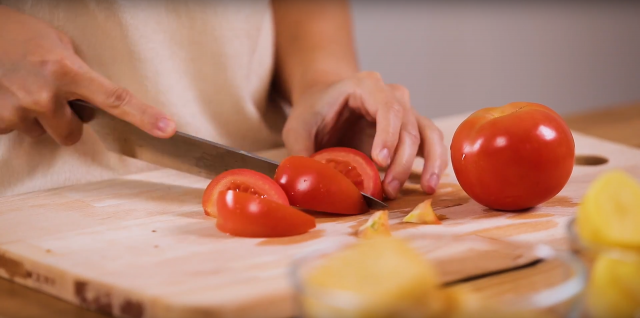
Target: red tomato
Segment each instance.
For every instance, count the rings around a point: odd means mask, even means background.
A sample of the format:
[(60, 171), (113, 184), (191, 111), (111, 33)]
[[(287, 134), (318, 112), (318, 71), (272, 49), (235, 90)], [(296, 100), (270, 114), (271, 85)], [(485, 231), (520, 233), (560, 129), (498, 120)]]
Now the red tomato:
[(334, 148), (328, 148), (315, 153), (310, 157), (330, 165), (344, 175), (355, 184), (358, 190), (379, 200), (383, 200), (383, 193), (381, 180), (379, 172), (373, 161), (363, 153), (357, 150), (349, 148), (336, 147)]
[(269, 177), (256, 171), (245, 169), (234, 169), (225, 172), (219, 175), (211, 181), (205, 190), (202, 201), (202, 204), (206, 215), (215, 217), (217, 216), (216, 205), (216, 199), (220, 192), (228, 190), (234, 190), (240, 192), (248, 193), (259, 197), (269, 199), (285, 205), (289, 205), (288, 199), (285, 193), (275, 181)]
[(216, 199), (218, 215), (216, 226), (220, 231), (231, 235), (245, 237), (282, 237), (303, 234), (316, 227), (315, 219), (311, 216), (290, 206), (278, 203), (269, 199), (263, 198), (247, 193), (234, 191), (230, 190), (221, 192)]
[(543, 203), (558, 194), (566, 184), (571, 175), (574, 163), (575, 147), (572, 133), (560, 116), (550, 108), (540, 104), (524, 102), (515, 102), (504, 106), (481, 109), (468, 117), (457, 129), (454, 135), (451, 146), (452, 167), (460, 185), (468, 195), (479, 203), (492, 209), (512, 211), (527, 209)]
[(282, 161), (278, 168), (274, 179), (284, 190), (293, 206), (325, 212), (344, 214), (359, 214), (367, 211), (367, 206), (358, 189), (349, 179), (329, 165), (308, 157), (291, 156)]

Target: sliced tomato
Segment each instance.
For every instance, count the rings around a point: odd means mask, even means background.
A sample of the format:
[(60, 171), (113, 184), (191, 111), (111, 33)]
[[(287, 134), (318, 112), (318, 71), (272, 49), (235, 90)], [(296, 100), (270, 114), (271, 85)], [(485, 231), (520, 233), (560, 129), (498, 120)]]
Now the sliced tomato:
[(363, 198), (356, 186), (345, 176), (329, 165), (308, 157), (292, 156), (282, 161), (278, 168), (274, 179), (285, 191), (291, 205), (303, 208), (332, 213), (345, 214), (360, 214), (368, 210)]
[(229, 190), (220, 192), (216, 198), (216, 204), (218, 216), (216, 226), (220, 231), (231, 235), (245, 237), (281, 237), (297, 235), (305, 233), (316, 227), (315, 219), (311, 216), (290, 206), (282, 204), (272, 200), (256, 196), (251, 194)]
[(288, 199), (285, 193), (275, 181), (269, 177), (261, 173), (252, 170), (244, 169), (234, 169), (225, 172), (219, 175), (211, 181), (205, 190), (202, 201), (203, 208), (206, 215), (216, 217), (217, 213), (216, 207), (217, 197), (221, 192), (228, 190), (232, 190), (239, 192), (247, 193), (262, 198), (266, 198), (284, 205), (289, 205)]
[(358, 190), (379, 200), (383, 200), (383, 195), (382, 184), (379, 172), (373, 161), (363, 153), (355, 149), (339, 147), (334, 147), (321, 150), (310, 156), (315, 159), (330, 165), (344, 175), (355, 184)]

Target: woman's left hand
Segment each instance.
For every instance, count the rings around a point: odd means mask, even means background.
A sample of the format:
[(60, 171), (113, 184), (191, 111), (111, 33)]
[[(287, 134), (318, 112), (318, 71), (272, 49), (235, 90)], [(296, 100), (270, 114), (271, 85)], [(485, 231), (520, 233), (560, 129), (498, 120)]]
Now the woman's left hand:
[(427, 118), (420, 116), (412, 107), (408, 91), (405, 87), (395, 84), (386, 84), (377, 72), (361, 72), (349, 78), (326, 85), (321, 85), (308, 89), (293, 100), (293, 107), (283, 131), (285, 145), (291, 154), (307, 156), (323, 148), (338, 146), (355, 148), (371, 156), (375, 163), (381, 167), (388, 168), (383, 181), (383, 188), (386, 196), (391, 199), (396, 198), (402, 186), (409, 178), (414, 160), (418, 154), (424, 158), (424, 167), (421, 178), (422, 189), (429, 194), (433, 194), (448, 163), (448, 154), (441, 131)]

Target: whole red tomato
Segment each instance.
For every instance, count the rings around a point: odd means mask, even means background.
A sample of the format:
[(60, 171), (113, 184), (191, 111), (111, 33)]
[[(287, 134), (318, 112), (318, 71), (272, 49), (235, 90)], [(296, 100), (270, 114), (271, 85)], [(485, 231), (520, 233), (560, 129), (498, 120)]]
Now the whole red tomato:
[(482, 109), (469, 116), (457, 129), (452, 140), (451, 149), (452, 167), (460, 185), (471, 198), (484, 206), (498, 210), (515, 211), (530, 208), (549, 200), (560, 192), (568, 181), (573, 169), (575, 150), (574, 140), (571, 132), (561, 117), (549, 107), (537, 103), (515, 102), (503, 106)]
[(367, 207), (357, 187), (346, 177), (332, 166), (308, 157), (293, 156), (287, 158), (281, 162), (276, 172), (274, 179), (282, 188), (286, 194), (291, 205), (302, 208), (325, 212), (343, 214), (359, 214), (367, 211)]

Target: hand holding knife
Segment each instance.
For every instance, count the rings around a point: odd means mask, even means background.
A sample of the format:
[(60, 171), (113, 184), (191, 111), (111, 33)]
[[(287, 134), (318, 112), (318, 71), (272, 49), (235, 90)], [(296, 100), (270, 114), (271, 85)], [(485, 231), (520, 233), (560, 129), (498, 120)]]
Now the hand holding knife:
[[(83, 121), (88, 122), (92, 129), (110, 151), (160, 166), (207, 178), (211, 179), (225, 171), (241, 168), (254, 170), (269, 176), (274, 176), (279, 164), (271, 160), (178, 131), (172, 137), (165, 139), (154, 137), (143, 131), (133, 125), (81, 100), (75, 100), (68, 103), (74, 111)], [(366, 194), (361, 193), (368, 207), (372, 209), (383, 209), (387, 207), (385, 203)]]

